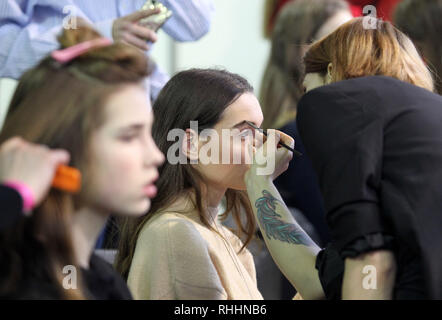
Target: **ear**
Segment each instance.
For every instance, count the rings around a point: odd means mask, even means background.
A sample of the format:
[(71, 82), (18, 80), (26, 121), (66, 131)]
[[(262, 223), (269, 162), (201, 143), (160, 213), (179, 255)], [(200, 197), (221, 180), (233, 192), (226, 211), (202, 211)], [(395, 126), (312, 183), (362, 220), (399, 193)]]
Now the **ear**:
[(199, 147), (199, 142), (198, 135), (193, 129), (187, 128), (189, 129), (186, 129), (184, 137), (182, 141), (182, 153), (193, 163), (198, 161)]
[(333, 64), (330, 62), (327, 67), (327, 81), (325, 82), (330, 83), (332, 82), (333, 67)]

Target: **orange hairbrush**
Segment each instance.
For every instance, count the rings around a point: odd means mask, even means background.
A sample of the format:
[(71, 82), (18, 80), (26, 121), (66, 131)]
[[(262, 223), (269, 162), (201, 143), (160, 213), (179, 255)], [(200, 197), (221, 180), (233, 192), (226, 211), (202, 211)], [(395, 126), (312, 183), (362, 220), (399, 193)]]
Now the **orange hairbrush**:
[(52, 187), (59, 189), (66, 192), (75, 193), (79, 192), (81, 188), (81, 174), (79, 170), (75, 168), (63, 165), (60, 165), (57, 169), (54, 178), (52, 182)]

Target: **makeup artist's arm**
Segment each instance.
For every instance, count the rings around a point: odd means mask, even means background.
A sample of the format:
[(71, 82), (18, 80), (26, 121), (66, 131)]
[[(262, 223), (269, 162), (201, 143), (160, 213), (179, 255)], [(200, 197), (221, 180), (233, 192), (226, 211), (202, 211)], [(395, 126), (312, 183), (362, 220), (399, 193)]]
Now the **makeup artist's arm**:
[[(270, 146), (272, 130), (268, 130), (269, 136), (266, 143), (255, 152), (253, 163), (245, 176), (245, 181), (249, 198), (251, 202), (255, 215), (267, 246), (274, 260), (282, 272), (304, 299), (321, 299), (325, 297), (315, 265), (317, 253), (321, 250), (297, 223), (283, 201), (273, 183), (274, 179), (287, 169), (288, 164), (292, 157), (292, 153), (284, 148), (275, 148), (275, 142)], [(281, 136), (281, 140), (289, 146), (294, 147), (294, 142), (292, 138), (278, 131)], [(276, 137), (276, 142), (280, 140)]]

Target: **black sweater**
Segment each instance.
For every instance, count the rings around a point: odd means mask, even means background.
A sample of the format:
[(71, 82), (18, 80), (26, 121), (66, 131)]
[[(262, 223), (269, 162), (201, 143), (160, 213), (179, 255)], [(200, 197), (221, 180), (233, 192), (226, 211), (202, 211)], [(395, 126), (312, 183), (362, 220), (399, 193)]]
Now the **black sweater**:
[[(126, 300), (133, 298), (125, 282), (117, 272), (113, 268), (111, 265), (96, 255), (92, 255), (89, 269), (79, 269), (86, 286), (85, 296), (89, 299), (106, 300)], [(1, 298), (8, 299), (58, 299), (59, 295), (56, 289), (46, 276), (32, 273), (32, 266), (25, 265), (24, 268), (30, 271), (26, 273), (23, 288), (19, 290), (18, 295), (13, 297), (8, 296)], [(22, 199), (18, 192), (8, 187), (0, 186), (0, 232), (6, 231), (11, 228), (24, 217), (22, 213)], [(2, 281), (2, 275), (0, 275), (0, 281)], [(0, 270), (4, 268), (0, 265)], [(4, 261), (0, 261), (1, 265)]]
[(352, 79), (338, 82), (312, 90), (305, 95), (299, 103), (297, 121), (300, 134), (318, 177), (325, 204), (327, 221), (332, 234), (334, 247), (343, 258), (381, 246), (393, 239), (398, 262), (398, 274), (396, 284), (407, 291), (415, 291), (422, 281), (418, 277), (425, 277), (429, 297), (442, 299), (442, 195), (442, 97), (416, 86), (387, 77), (378, 76)]

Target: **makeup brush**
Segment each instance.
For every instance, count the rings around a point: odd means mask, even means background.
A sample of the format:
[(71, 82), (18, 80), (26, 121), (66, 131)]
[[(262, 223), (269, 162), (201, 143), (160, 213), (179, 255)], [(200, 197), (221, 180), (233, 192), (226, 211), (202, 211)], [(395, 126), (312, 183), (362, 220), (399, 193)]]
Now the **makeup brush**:
[[(278, 144), (279, 145), (287, 149), (292, 152), (293, 152), (294, 155), (298, 157), (302, 156), (303, 154), (296, 150), (295, 150), (284, 143), (280, 141)], [(251, 122), (249, 121), (245, 121), (248, 125), (257, 130), (258, 130), (262, 133), (267, 137), (267, 133), (266, 130), (263, 129), (258, 127)]]

